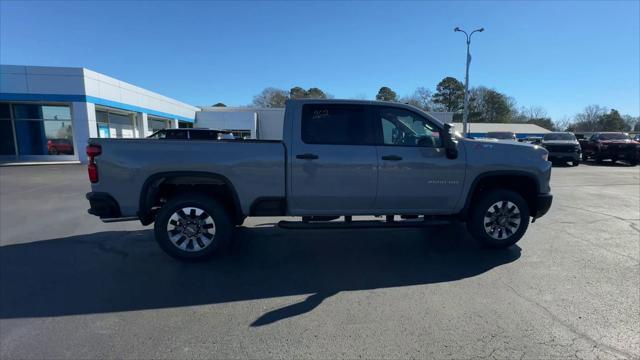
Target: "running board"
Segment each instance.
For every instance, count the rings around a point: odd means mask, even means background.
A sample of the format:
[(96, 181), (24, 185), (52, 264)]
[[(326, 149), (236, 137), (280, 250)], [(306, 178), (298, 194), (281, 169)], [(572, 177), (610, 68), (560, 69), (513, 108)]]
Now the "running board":
[(428, 219), (424, 220), (381, 221), (375, 220), (350, 221), (332, 222), (315, 222), (293, 221), (282, 221), (278, 222), (278, 227), (285, 229), (305, 230), (318, 229), (351, 229), (374, 228), (417, 228), (442, 225), (448, 225), (452, 223), (452, 220), (442, 219)]
[(129, 217), (109, 218), (100, 218), (101, 221), (105, 223), (123, 222), (128, 221), (134, 221), (139, 220), (139, 217), (135, 216), (133, 217)]

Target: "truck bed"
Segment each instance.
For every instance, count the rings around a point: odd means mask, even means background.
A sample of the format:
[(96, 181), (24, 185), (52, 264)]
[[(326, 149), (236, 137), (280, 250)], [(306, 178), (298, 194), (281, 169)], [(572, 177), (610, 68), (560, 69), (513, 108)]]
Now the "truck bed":
[(94, 192), (106, 191), (118, 202), (122, 216), (135, 216), (138, 210), (141, 192), (146, 180), (155, 175), (162, 173), (176, 173), (183, 172), (187, 174), (196, 172), (213, 173), (224, 176), (234, 186), (243, 213), (248, 214), (251, 205), (258, 197), (285, 197), (285, 147), (281, 141), (263, 140), (182, 140), (142, 139), (105, 139), (91, 138), (88, 143), (102, 145), (102, 154), (95, 159), (100, 176), (99, 182), (91, 185)]

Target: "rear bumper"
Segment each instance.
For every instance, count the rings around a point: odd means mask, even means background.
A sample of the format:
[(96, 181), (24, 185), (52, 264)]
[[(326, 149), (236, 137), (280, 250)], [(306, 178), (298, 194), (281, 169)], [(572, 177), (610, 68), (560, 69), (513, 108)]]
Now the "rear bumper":
[(97, 216), (101, 218), (117, 218), (121, 217), (121, 212), (119, 206), (117, 202), (113, 197), (106, 193), (102, 192), (90, 192), (86, 194), (87, 201), (88, 199), (90, 203), (90, 208), (88, 209), (88, 213)]
[(553, 198), (553, 194), (538, 194), (537, 198), (536, 199), (536, 210), (534, 214), (532, 214), (533, 217), (537, 219), (545, 215), (549, 210), (551, 206)]

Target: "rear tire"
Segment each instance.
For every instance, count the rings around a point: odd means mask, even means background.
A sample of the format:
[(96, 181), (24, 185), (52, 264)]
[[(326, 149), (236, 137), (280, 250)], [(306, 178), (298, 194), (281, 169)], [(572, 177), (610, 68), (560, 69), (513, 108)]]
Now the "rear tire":
[(572, 166), (574, 167), (579, 166), (580, 162), (579, 160), (575, 160), (577, 161), (572, 161)]
[(483, 245), (492, 248), (505, 248), (514, 244), (522, 238), (528, 226), (530, 213), (528, 206), (526, 202), (521, 195), (513, 191), (507, 190), (493, 190), (480, 197), (472, 209), (467, 224), (468, 229), (471, 235)]
[(230, 241), (234, 227), (224, 207), (217, 201), (206, 194), (200, 193), (191, 193), (174, 196), (159, 210), (154, 226), (155, 238), (159, 245), (166, 253), (175, 258), (189, 261), (206, 259), (220, 252)]

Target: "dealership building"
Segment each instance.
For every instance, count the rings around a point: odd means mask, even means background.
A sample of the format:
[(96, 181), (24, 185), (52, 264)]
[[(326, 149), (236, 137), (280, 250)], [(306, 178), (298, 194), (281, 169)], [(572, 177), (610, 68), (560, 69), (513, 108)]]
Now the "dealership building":
[(85, 68), (0, 65), (0, 163), (21, 163), (51, 161), (86, 161), (84, 149), (89, 137), (115, 138), (135, 138), (144, 137), (157, 130), (167, 128), (192, 127), (199, 108)]

